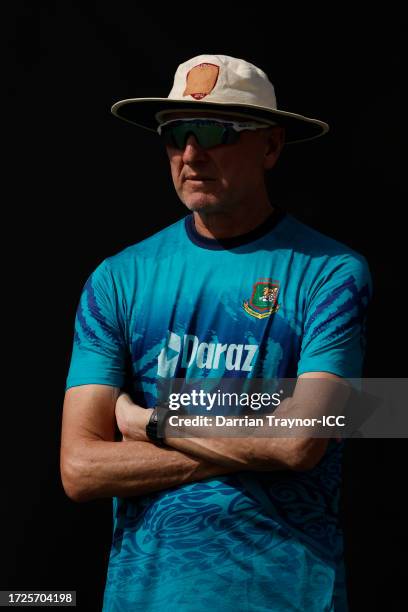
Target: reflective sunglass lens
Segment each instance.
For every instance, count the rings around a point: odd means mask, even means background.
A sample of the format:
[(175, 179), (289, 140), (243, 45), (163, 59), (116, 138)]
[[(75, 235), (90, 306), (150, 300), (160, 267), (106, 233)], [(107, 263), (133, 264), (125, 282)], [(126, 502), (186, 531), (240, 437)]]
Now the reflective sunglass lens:
[(165, 126), (162, 129), (161, 135), (166, 143), (179, 149), (185, 148), (186, 142), (190, 134), (194, 136), (201, 147), (205, 148), (209, 148), (223, 144), (231, 144), (237, 141), (239, 137), (239, 133), (235, 131), (232, 127), (218, 124), (202, 124), (184, 123)]

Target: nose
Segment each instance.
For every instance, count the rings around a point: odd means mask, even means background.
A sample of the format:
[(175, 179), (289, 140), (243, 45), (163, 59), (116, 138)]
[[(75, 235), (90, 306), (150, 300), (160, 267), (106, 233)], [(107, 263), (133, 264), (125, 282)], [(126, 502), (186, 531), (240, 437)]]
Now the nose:
[(202, 147), (201, 147), (196, 138), (193, 134), (190, 134), (186, 140), (185, 147), (183, 153), (183, 162), (188, 163), (193, 161), (197, 161), (201, 159), (205, 159), (207, 155), (206, 150)]

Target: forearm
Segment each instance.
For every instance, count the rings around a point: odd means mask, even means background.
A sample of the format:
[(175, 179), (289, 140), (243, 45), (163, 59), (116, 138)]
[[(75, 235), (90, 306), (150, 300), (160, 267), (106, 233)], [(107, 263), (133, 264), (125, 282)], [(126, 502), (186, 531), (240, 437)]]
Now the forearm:
[(204, 461), (213, 462), (221, 466), (245, 470), (269, 471), (287, 469), (296, 469), (301, 466), (303, 457), (302, 448), (302, 440), (294, 438), (234, 437), (225, 438), (217, 437), (188, 438), (182, 437), (166, 437), (166, 443), (172, 448), (192, 455)]
[[(199, 460), (216, 464), (221, 467), (237, 470), (251, 470), (266, 471), (288, 469), (302, 469), (305, 463), (305, 451), (307, 447), (307, 441), (297, 438), (272, 437), (265, 432), (265, 427), (255, 427), (255, 435), (246, 437), (231, 435), (231, 428), (228, 437), (212, 436), (212, 428), (184, 425), (173, 427), (168, 419), (164, 431), (164, 440), (167, 447), (189, 454)], [(140, 409), (124, 398), (122, 405), (125, 411), (120, 414), (125, 418), (120, 419), (121, 430), (126, 439), (148, 441), (146, 434), (146, 425), (151, 414), (151, 410)]]
[[(325, 453), (329, 438), (322, 435), (322, 431), (317, 424), (316, 429), (294, 428), (289, 432), (292, 437), (275, 436), (270, 434), (264, 416), (263, 425), (252, 429), (254, 436), (244, 437), (231, 435), (233, 429), (228, 428), (229, 437), (216, 437), (203, 433), (206, 428), (187, 426), (171, 427), (168, 420), (165, 430), (166, 441), (171, 447), (191, 454), (204, 460), (212, 461), (225, 466), (239, 466), (244, 470), (266, 471), (283, 469), (302, 470), (310, 469), (318, 463)], [(322, 373), (312, 373), (298, 380), (293, 396), (282, 401), (277, 409), (272, 413), (275, 418), (292, 419), (294, 423), (296, 418), (315, 419), (315, 423), (321, 423), (321, 416), (329, 414), (340, 414), (349, 395), (349, 386), (339, 379), (322, 378)], [(177, 438), (174, 435), (175, 428), (178, 432)]]
[(111, 442), (100, 440), (84, 440), (77, 443), (76, 448), (62, 449), (63, 460), (61, 467), (64, 488), (69, 497), (76, 501), (87, 501), (92, 499), (116, 496), (137, 496), (219, 475), (237, 471), (239, 466), (222, 466), (191, 456), (173, 448), (159, 448), (150, 442), (136, 441)]
[[(267, 419), (272, 417), (293, 416), (299, 410), (291, 397), (282, 402), (277, 410), (269, 415), (262, 414), (260, 418), (254, 419), (250, 413), (247, 420), (239, 418), (227, 425), (222, 423), (218, 425), (214, 424), (217, 417), (193, 421), (188, 414), (184, 419), (183, 415), (168, 418), (164, 427), (165, 442), (171, 447), (190, 454), (200, 459), (213, 462), (226, 467), (238, 467), (243, 470), (268, 471), (287, 469), (295, 470), (308, 469), (321, 458), (327, 444), (324, 439), (317, 440), (312, 438), (307, 439), (303, 432), (288, 431), (287, 438), (275, 431)], [(242, 436), (243, 430), (249, 430), (250, 435)]]

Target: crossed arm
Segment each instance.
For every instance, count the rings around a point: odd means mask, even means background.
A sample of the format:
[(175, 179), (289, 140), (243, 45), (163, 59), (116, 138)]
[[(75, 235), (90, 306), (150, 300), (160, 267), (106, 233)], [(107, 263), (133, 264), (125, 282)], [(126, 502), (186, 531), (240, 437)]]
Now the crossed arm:
[[(170, 438), (166, 439), (166, 447), (160, 449), (145, 437), (145, 426), (152, 410), (136, 406), (119, 388), (103, 385), (84, 385), (70, 388), (66, 393), (64, 404), (61, 445), (61, 475), (64, 488), (68, 496), (75, 501), (85, 501), (104, 497), (141, 495), (195, 481), (243, 470), (309, 470), (320, 461), (326, 449), (328, 440), (324, 438)], [(342, 380), (332, 374), (319, 372), (301, 376), (310, 376), (335, 380)], [(115, 441), (116, 422), (123, 436), (123, 441)], [(349, 394), (344, 384), (344, 402)]]
[(120, 393), (120, 388), (103, 385), (90, 384), (71, 388), (66, 391), (63, 412), (60, 463), (62, 481), (66, 494), (73, 500), (79, 502), (105, 497), (141, 495), (237, 470), (233, 468), (227, 468), (196, 458), (192, 455), (169, 448), (159, 448), (149, 442), (124, 440), (120, 442), (115, 441), (116, 424), (115, 415), (115, 405)]

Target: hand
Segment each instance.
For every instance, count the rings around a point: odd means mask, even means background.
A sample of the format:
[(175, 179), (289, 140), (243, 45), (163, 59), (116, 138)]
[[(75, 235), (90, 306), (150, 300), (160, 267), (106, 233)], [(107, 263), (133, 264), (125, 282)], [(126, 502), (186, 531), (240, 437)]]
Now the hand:
[(125, 392), (121, 392), (116, 402), (115, 410), (115, 414), (118, 427), (122, 434), (124, 441), (132, 440), (135, 441), (149, 441), (146, 435), (146, 426), (150, 418), (153, 409), (144, 408), (134, 403), (129, 395)]

